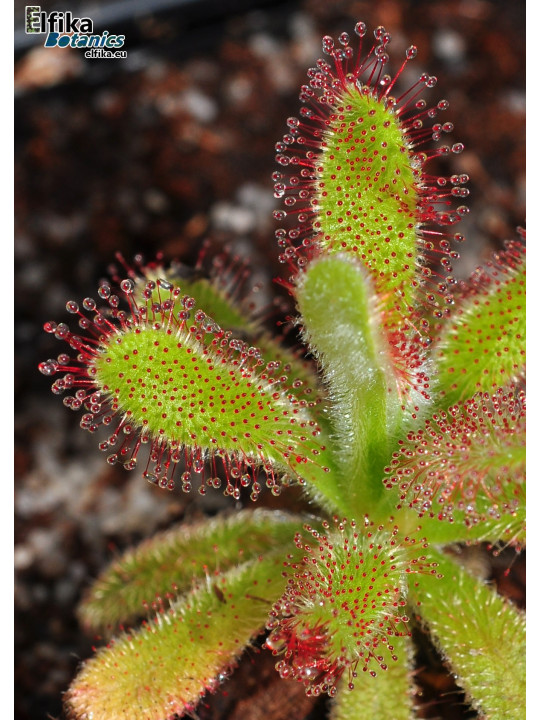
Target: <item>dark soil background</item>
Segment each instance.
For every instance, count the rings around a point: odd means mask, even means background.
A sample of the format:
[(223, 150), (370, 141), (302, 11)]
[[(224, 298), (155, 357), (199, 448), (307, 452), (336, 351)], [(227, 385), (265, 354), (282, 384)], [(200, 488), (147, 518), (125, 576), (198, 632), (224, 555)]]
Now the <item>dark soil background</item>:
[[(40, 328), (46, 320), (66, 321), (65, 300), (94, 296), (98, 280), (105, 276), (117, 250), (130, 260), (137, 252), (193, 262), (206, 237), (252, 259), (255, 280), (266, 282), (269, 297), (278, 291), (271, 279), (280, 273), (271, 215), (274, 143), (284, 134), (286, 118), (299, 112), (298, 92), (307, 71), (321, 55), (320, 37), (352, 30), (361, 18), (371, 30), (383, 23), (392, 34), (393, 57), (401, 58), (408, 44), (419, 46), (414, 72), (436, 74), (440, 81), (429, 97), (451, 101), (444, 119), (455, 122), (455, 140), (464, 142), (467, 150), (442, 169), (446, 173), (467, 172), (471, 177), (470, 213), (462, 227), (468, 239), (456, 272), (466, 276), (488, 250), (499, 247), (525, 220), (525, 2), (470, 0), (463, 2), (382, 0), (378, 2), (309, 0), (283, 3), (232, 0), (159, 2), (148, 0), (136, 17), (129, 13), (130, 2), (93, 2), (95, 29), (126, 34), (126, 60), (85, 60), (80, 50), (46, 50), (16, 32), (15, 167), (16, 218), (15, 257), (16, 330), (15, 421), (15, 638), (16, 720), (61, 718), (61, 698), (82, 659), (89, 656), (94, 639), (84, 637), (74, 614), (81, 593), (110, 559), (129, 544), (184, 518), (215, 512), (228, 504), (218, 494), (207, 499), (159, 490), (136, 475), (108, 466), (94, 438), (78, 428), (79, 418), (50, 393), (50, 381), (37, 372), (37, 363), (64, 350)], [(323, 718), (324, 702), (306, 698), (300, 685), (279, 681), (270, 655), (252, 650), (220, 693), (202, 702), (199, 718), (260, 720)], [(423, 718), (474, 718), (423, 635), (418, 633), (418, 684)], [(496, 557), (485, 548), (476, 554), (484, 576), (496, 580), (502, 593), (524, 607), (525, 558), (509, 550)], [(83, 3), (71, 2), (68, 9), (85, 16)], [(22, 28), (22, 5), (15, 10)], [(97, 26), (98, 10), (107, 24)], [(280, 502), (296, 502), (291, 494)]]

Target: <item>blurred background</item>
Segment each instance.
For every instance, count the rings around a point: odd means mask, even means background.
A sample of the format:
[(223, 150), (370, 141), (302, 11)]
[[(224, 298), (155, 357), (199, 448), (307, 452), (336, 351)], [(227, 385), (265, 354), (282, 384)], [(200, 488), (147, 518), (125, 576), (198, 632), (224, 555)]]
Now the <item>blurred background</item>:
[[(525, 1), (488, 0), (272, 1), (242, 0), (117, 0), (109, 2), (69, 2), (73, 16), (91, 16), (95, 30), (126, 35), (127, 59), (87, 60), (81, 50), (43, 48), (44, 35), (24, 35), (24, 5), (16, 4), (15, 61), (15, 284), (16, 324), (15, 428), (16, 720), (61, 718), (61, 694), (97, 639), (83, 637), (74, 612), (82, 592), (107, 562), (127, 545), (186, 517), (215, 512), (227, 504), (220, 495), (203, 499), (161, 490), (106, 463), (94, 437), (78, 429), (79, 418), (50, 393), (50, 381), (37, 371), (38, 363), (63, 351), (58, 342), (41, 330), (45, 320), (66, 321), (65, 301), (95, 295), (98, 281), (106, 275), (117, 250), (129, 260), (139, 252), (150, 260), (161, 250), (166, 258), (194, 263), (205, 238), (251, 259), (254, 281), (263, 282), (267, 299), (280, 292), (271, 280), (280, 273), (272, 219), (274, 146), (286, 130), (286, 118), (299, 112), (298, 92), (308, 70), (321, 55), (321, 36), (352, 30), (359, 19), (366, 22), (370, 32), (382, 23), (392, 35), (391, 54), (400, 61), (410, 43), (419, 46), (412, 70), (437, 75), (439, 82), (428, 98), (451, 101), (444, 119), (456, 124), (451, 140), (463, 142), (467, 149), (439, 169), (446, 174), (468, 172), (471, 212), (461, 226), (467, 238), (455, 273), (466, 277), (484, 255), (515, 236), (515, 228), (525, 223)], [(202, 702), (199, 719), (323, 718), (325, 701), (306, 698), (300, 684), (281, 681), (273, 671), (274, 659), (253, 649), (220, 693)], [(472, 718), (436, 653), (420, 634), (417, 662), (422, 718)], [(495, 557), (487, 551), (477, 558), (485, 573), (517, 604), (524, 604), (524, 564), (510, 553)], [(69, 7), (42, 0), (41, 10), (65, 10)]]

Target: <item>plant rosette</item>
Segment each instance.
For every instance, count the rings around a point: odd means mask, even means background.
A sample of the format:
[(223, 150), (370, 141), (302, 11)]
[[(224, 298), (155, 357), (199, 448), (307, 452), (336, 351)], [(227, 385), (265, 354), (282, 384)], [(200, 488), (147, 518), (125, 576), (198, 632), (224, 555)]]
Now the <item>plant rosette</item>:
[(110, 463), (120, 463), (163, 488), (191, 490), (196, 477), (200, 494), (217, 487), (238, 501), (300, 485), (309, 504), (310, 516), (250, 509), (168, 530), (118, 558), (102, 573), (81, 604), (80, 619), (89, 631), (113, 632), (114, 638), (84, 665), (64, 698), (70, 718), (158, 720), (194, 712), (201, 697), (219, 687), (248, 646), (263, 632), (280, 676), (300, 681), (309, 695), (330, 694), (332, 720), (373, 717), (401, 720), (415, 716), (413, 625), (428, 631), (472, 707), (491, 720), (521, 719), (524, 714), (524, 615), (444, 550), (458, 543), (501, 543), (521, 548), (525, 542), (525, 237), (512, 241), (465, 284), (451, 275), (456, 243), (464, 239), (453, 227), (465, 215), (466, 175), (430, 175), (430, 161), (461, 153), (462, 144), (438, 144), (453, 124), (439, 120), (449, 102), (427, 103), (422, 96), (437, 80), (427, 74), (403, 88), (404, 72), (417, 53), (412, 45), (393, 74), (388, 72), (390, 34), (379, 26), (372, 46), (365, 50), (366, 25), (357, 23), (354, 42), (347, 33), (322, 39), (325, 58), (317, 61), (299, 95), (303, 106), (276, 147), (279, 170), (273, 173), (279, 257), (289, 275), (280, 279), (298, 308), (295, 322), (313, 363), (269, 334), (229, 286), (240, 270), (220, 259), (208, 277), (158, 262), (126, 269), (126, 277), (99, 286), (100, 304), (91, 298), (67, 304), (82, 332), (49, 321), (44, 328), (73, 349), (39, 365), (69, 409), (82, 410), (81, 427), (92, 432), (110, 429), (100, 446)]

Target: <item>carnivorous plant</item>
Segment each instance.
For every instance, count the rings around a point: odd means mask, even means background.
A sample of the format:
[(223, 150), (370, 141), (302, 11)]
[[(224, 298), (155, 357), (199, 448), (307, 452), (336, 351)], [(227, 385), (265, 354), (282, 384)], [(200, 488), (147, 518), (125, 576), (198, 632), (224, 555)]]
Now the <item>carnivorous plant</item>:
[[(464, 214), (467, 176), (430, 174), (431, 161), (462, 152), (462, 145), (439, 142), (454, 127), (442, 118), (448, 101), (428, 102), (422, 96), (437, 80), (424, 73), (411, 87), (403, 87), (404, 70), (417, 54), (412, 45), (393, 72), (388, 74), (390, 33), (377, 27), (374, 45), (364, 47), (367, 27), (359, 21), (354, 34), (323, 38), (323, 54), (300, 91), (300, 116), (288, 118), (286, 133), (276, 145), (278, 169), (274, 174), (278, 253), (284, 269), (280, 282), (290, 291), (306, 353), (297, 353), (269, 334), (231, 290), (235, 273), (217, 264), (208, 278), (177, 263), (140, 262), (98, 289), (99, 298), (66, 303), (80, 330), (49, 321), (44, 327), (72, 349), (39, 365), (69, 408), (82, 411), (81, 426), (92, 432), (108, 428), (100, 443), (109, 463), (120, 463), (165, 489), (206, 492), (219, 487), (245, 506), (237, 511), (165, 531), (115, 560), (88, 592), (79, 611), (85, 628), (113, 636), (82, 668), (64, 697), (68, 716), (88, 720), (162, 720), (194, 711), (204, 693), (216, 690), (246, 648), (263, 632), (280, 676), (302, 682), (308, 694), (331, 696), (331, 720), (413, 718), (415, 704), (411, 626), (427, 629), (473, 708), (493, 720), (524, 718), (524, 615), (446, 550), (457, 544), (492, 543), (522, 547), (525, 542), (525, 238), (513, 240), (467, 282), (454, 280), (451, 265), (462, 237), (454, 228)], [(258, 508), (252, 504), (263, 493), (285, 493), (291, 484), (303, 487), (307, 514)]]

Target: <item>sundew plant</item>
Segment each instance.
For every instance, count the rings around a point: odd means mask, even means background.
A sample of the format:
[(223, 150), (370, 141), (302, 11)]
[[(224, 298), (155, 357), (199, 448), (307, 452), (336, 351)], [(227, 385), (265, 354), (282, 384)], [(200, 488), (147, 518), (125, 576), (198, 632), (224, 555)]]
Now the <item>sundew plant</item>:
[[(243, 509), (163, 532), (115, 560), (88, 591), (79, 612), (86, 629), (111, 637), (83, 666), (64, 697), (67, 717), (89, 720), (159, 720), (194, 713), (204, 693), (217, 690), (246, 648), (262, 635), (280, 676), (303, 684), (308, 695), (328, 694), (331, 720), (415, 718), (413, 626), (429, 633), (473, 709), (491, 720), (522, 720), (525, 714), (525, 623), (523, 614), (448, 550), (460, 543), (523, 547), (525, 540), (525, 256), (523, 231), (466, 282), (455, 280), (450, 266), (462, 237), (454, 228), (465, 213), (467, 175), (432, 175), (433, 160), (463, 151), (462, 144), (440, 144), (454, 126), (443, 118), (449, 103), (424, 100), (437, 79), (424, 73), (411, 87), (403, 87), (404, 70), (417, 54), (413, 45), (389, 74), (389, 32), (378, 26), (372, 45), (361, 21), (353, 33), (323, 39), (324, 56), (310, 71), (300, 93), (301, 108), (276, 146), (277, 250), (284, 269), (280, 280), (295, 301), (295, 323), (305, 347), (295, 352), (267, 332), (235, 290), (239, 268), (218, 257), (208, 276), (177, 263), (135, 261), (99, 287), (98, 298), (66, 303), (80, 329), (48, 321), (44, 328), (72, 349), (39, 365), (68, 408), (82, 411), (81, 426), (92, 433), (106, 427), (99, 445), (110, 463), (120, 463), (162, 488), (206, 493), (218, 488), (243, 504)], [(286, 494), (291, 484), (303, 488), (307, 514), (256, 508), (261, 493)]]

